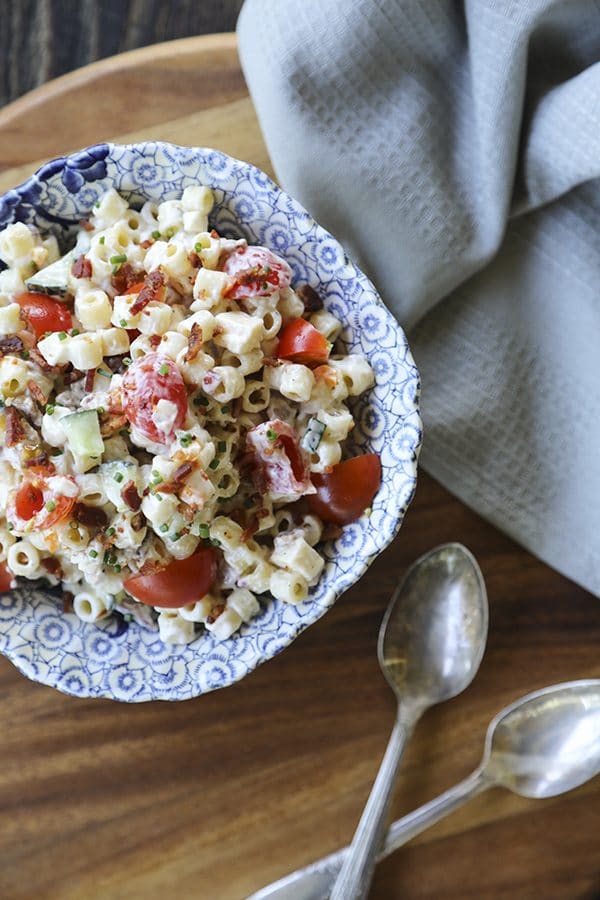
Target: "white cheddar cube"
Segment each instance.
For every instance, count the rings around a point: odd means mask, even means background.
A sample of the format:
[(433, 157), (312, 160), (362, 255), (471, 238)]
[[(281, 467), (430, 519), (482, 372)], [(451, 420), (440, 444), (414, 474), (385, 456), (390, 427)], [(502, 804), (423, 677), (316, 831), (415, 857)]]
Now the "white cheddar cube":
[(115, 327), (106, 329), (97, 333), (100, 335), (103, 356), (115, 356), (124, 354), (128, 352), (130, 348), (130, 342), (129, 337), (125, 329)]
[(242, 312), (224, 312), (216, 315), (217, 332), (214, 342), (236, 354), (248, 352), (258, 347), (264, 335), (264, 326), (261, 319)]
[(48, 364), (53, 365), (61, 365), (70, 362), (69, 345), (73, 339), (67, 336), (60, 338), (64, 333), (55, 332), (38, 341), (37, 347), (40, 352)]
[(9, 303), (8, 305), (0, 307), (0, 334), (6, 335), (15, 333), (23, 327), (20, 316), (21, 309), (18, 303)]

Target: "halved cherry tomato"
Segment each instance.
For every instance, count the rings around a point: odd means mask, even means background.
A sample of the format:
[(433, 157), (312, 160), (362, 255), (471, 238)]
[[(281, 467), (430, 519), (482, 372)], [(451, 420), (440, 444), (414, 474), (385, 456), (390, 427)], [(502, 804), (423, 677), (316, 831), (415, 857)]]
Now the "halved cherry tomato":
[(194, 602), (207, 594), (215, 581), (217, 573), (217, 554), (215, 549), (209, 547), (201, 549), (185, 559), (174, 560), (161, 570), (151, 574), (134, 576), (125, 580), (124, 585), (125, 590), (142, 603), (153, 606), (176, 608)]
[(42, 294), (28, 292), (17, 295), (16, 300), (25, 314), (29, 324), (39, 339), (47, 332), (67, 331), (72, 328), (72, 315), (68, 308), (60, 301)]
[[(76, 497), (58, 494), (53, 483), (53, 476), (47, 473), (41, 474), (44, 470), (39, 467), (35, 467), (41, 471), (31, 471), (10, 500), (7, 509), (7, 518), (12, 521), (18, 531), (23, 531), (33, 519), (33, 524), (36, 529), (45, 529), (68, 517), (75, 503)], [(61, 480), (67, 479), (75, 486), (75, 481), (69, 476), (63, 476)]]
[(331, 345), (326, 339), (311, 323), (304, 319), (299, 318), (289, 322), (281, 331), (276, 355), (280, 358), (308, 366), (315, 365), (319, 366), (327, 362), (331, 349)]
[(356, 521), (370, 505), (381, 483), (381, 465), (379, 455), (372, 453), (352, 458), (334, 465), (330, 473), (312, 474), (312, 481), (318, 492), (307, 497), (311, 511), (323, 521), (343, 525)]
[(10, 590), (13, 578), (11, 574), (7, 569), (4, 564), (0, 564), (0, 593), (4, 593)]
[(227, 296), (236, 299), (244, 299), (260, 296), (267, 296), (280, 289), (290, 285), (292, 274), (291, 269), (285, 260), (263, 247), (249, 246), (235, 248), (223, 262), (223, 271), (234, 278), (234, 284), (226, 292)]
[(292, 426), (278, 419), (274, 419), (251, 428), (246, 435), (246, 446), (252, 462), (252, 475), (255, 486), (259, 493), (269, 492), (272, 498), (292, 502), (308, 492), (315, 492), (310, 480), (309, 457), (300, 446), (298, 434)]
[[(141, 357), (132, 363), (123, 378), (122, 390), (124, 409), (130, 422), (148, 439), (157, 443), (165, 443), (173, 437), (174, 432), (182, 427), (187, 413), (187, 392), (179, 368), (167, 355), (154, 352)], [(158, 428), (153, 416), (160, 400), (170, 401), (176, 408), (171, 428), (167, 432)]]

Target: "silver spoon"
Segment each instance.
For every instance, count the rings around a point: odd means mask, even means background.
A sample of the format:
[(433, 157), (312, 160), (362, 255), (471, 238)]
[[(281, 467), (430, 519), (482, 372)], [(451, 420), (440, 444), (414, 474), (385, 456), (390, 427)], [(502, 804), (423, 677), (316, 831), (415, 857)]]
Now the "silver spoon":
[(470, 684), (478, 669), (484, 652), (488, 626), (487, 595), (479, 566), (470, 552), (460, 544), (452, 543), (435, 548), (412, 565), (394, 593), (379, 630), (378, 657), (382, 671), (397, 697), (397, 718), (380, 768), (351, 844), (331, 893), (331, 900), (360, 900), (366, 896), (385, 832), (386, 818), (399, 764), (407, 741), (419, 719), (426, 709), (458, 695)]
[[(383, 859), (482, 791), (494, 786), (503, 786), (524, 797), (542, 799), (556, 796), (578, 787), (600, 773), (600, 679), (568, 682), (543, 689), (527, 695), (504, 709), (493, 719), (488, 728), (481, 765), (467, 778), (438, 797), (392, 824), (377, 860)], [(258, 891), (247, 900), (327, 900), (334, 880), (349, 850), (344, 848)]]

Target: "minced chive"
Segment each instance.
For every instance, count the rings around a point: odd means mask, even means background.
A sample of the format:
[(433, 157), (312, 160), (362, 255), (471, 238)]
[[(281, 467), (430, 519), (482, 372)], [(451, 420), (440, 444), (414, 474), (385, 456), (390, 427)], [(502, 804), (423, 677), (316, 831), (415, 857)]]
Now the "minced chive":
[(189, 434), (185, 434), (180, 438), (180, 442), (182, 446), (189, 446), (190, 443), (194, 440), (194, 436)]
[(182, 536), (182, 533), (180, 532), (175, 532), (171, 537), (170, 535), (170, 539), (175, 542), (179, 540)]
[(100, 200), (97, 200), (94, 204), (94, 208), (99, 208), (100, 206)]
[(29, 351), (25, 350), (21, 352), (21, 358), (25, 360), (29, 359), (30, 356)]
[(113, 536), (115, 533), (115, 528), (111, 526), (107, 530), (107, 536)]
[(74, 328), (72, 329), (71, 330), (71, 334), (72, 336), (76, 336), (80, 334), (80, 333), (79, 329), (75, 328)]
[(120, 573), (121, 571), (121, 565), (119, 564), (115, 564), (114, 566), (114, 570), (116, 573)]
[(273, 429), (269, 428), (266, 433), (267, 439), (271, 442), (272, 442), (276, 441), (278, 437), (277, 432)]
[(122, 361), (123, 365), (127, 367), (131, 365), (132, 361), (130, 357), (124, 357)]
[(127, 261), (127, 256), (124, 254), (120, 254), (111, 256), (109, 260), (112, 265), (118, 265)]
[(176, 227), (168, 227), (165, 232), (165, 236), (169, 239), (173, 237), (176, 231)]
[(126, 328), (128, 323), (127, 322), (125, 319), (121, 319), (120, 321), (120, 325), (122, 328)]
[(200, 254), (204, 248), (200, 242), (197, 242), (194, 247), (195, 252), (198, 254)]
[(94, 559), (98, 557), (98, 555), (99, 555), (97, 551), (93, 549), (92, 548), (89, 552), (89, 556)]
[(164, 533), (168, 531), (169, 527), (167, 523), (163, 523), (159, 528), (160, 531)]
[(64, 331), (62, 331), (58, 333), (59, 340), (63, 341), (67, 339), (68, 336), (66, 332)]
[(122, 473), (118, 472), (114, 475), (114, 480), (119, 483), (122, 482), (124, 477)]
[(55, 410), (55, 406), (52, 404), (48, 404), (45, 408), (45, 413), (52, 416)]
[(209, 464), (209, 468), (214, 469), (212, 470), (216, 469), (219, 466), (220, 462), (217, 458), (214, 458)]
[(166, 364), (162, 364), (159, 368), (159, 373), (160, 375), (165, 376), (169, 374), (169, 366)]
[(227, 443), (224, 441), (219, 441), (217, 444), (217, 448), (218, 452), (222, 453), (226, 451), (227, 447)]
[(99, 244), (104, 245), (105, 241), (105, 237), (103, 234), (99, 239)]
[(210, 536), (210, 527), (206, 524), (199, 524), (199, 536), (204, 539), (208, 539)]
[(155, 240), (159, 240), (161, 237), (161, 232), (157, 230), (154, 230), (151, 235)]

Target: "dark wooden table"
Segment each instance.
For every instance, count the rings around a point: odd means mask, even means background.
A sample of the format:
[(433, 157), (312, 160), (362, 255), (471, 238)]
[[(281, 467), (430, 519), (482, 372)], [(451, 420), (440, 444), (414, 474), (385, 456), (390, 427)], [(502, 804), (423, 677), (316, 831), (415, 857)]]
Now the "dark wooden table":
[[(395, 817), (427, 801), (468, 774), (479, 763), (487, 722), (502, 707), (526, 692), (563, 680), (600, 676), (600, 601), (549, 569), (466, 508), (422, 472), (416, 497), (397, 540), (335, 607), (287, 650), (234, 687), (184, 703), (129, 706), (109, 701), (77, 700), (26, 680), (5, 660), (0, 660), (2, 727), (0, 734), (0, 899), (5, 900), (180, 900), (238, 900), (267, 882), (349, 841), (378, 767), (393, 719), (394, 702), (376, 663), (376, 638), (381, 617), (398, 577), (416, 557), (443, 541), (460, 540), (476, 554), (487, 582), (491, 611), (489, 646), (476, 682), (459, 698), (427, 713), (406, 753), (393, 807)], [(142, 50), (73, 74), (0, 112), (0, 191), (20, 180), (38, 159), (115, 135), (157, 137), (182, 143), (211, 145), (271, 169), (239, 68), (233, 38), (215, 37)], [(506, 900), (598, 900), (600, 893), (600, 777), (567, 796), (546, 801), (527, 801), (497, 789), (481, 796), (401, 850), (378, 868), (371, 895), (374, 900)], [(99, 119), (94, 99), (108, 94), (114, 99)]]

